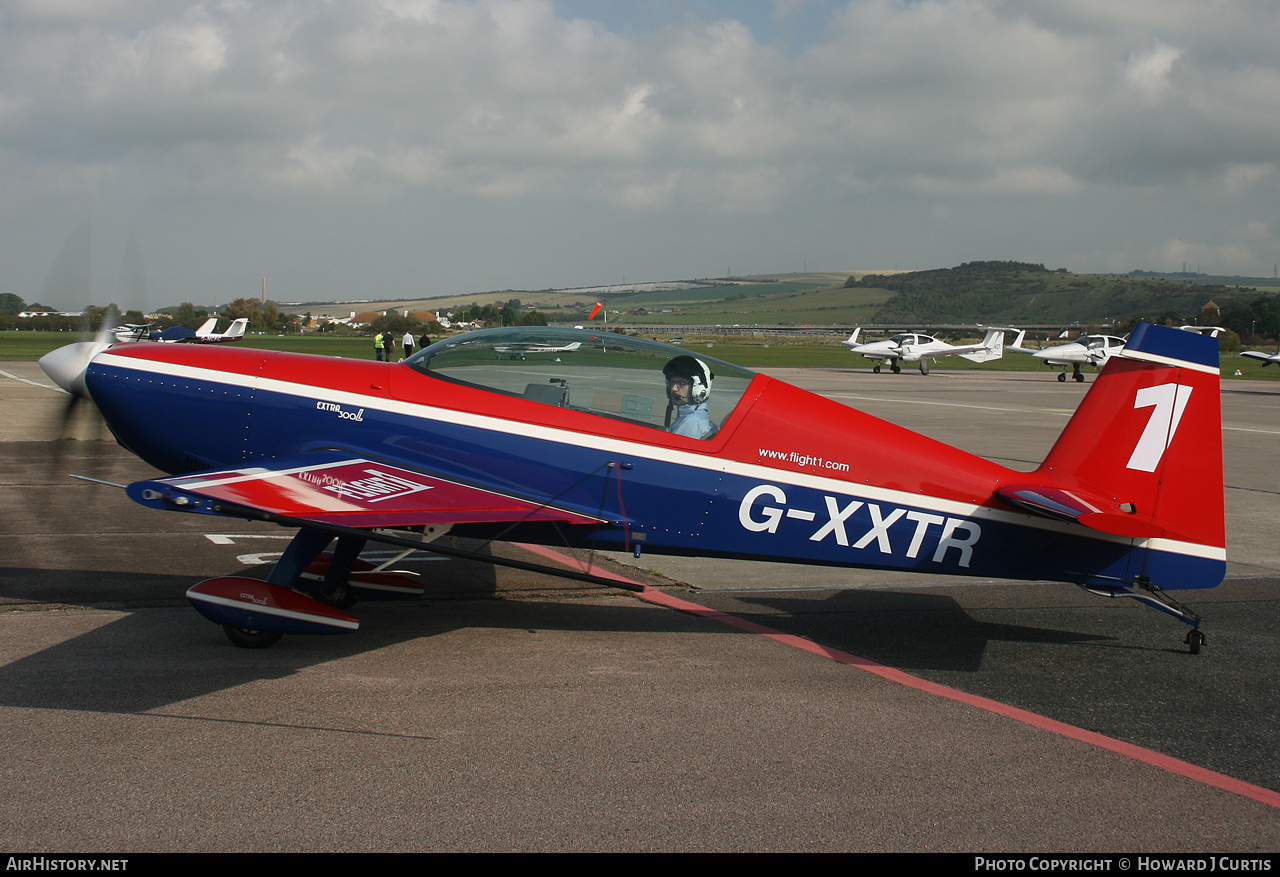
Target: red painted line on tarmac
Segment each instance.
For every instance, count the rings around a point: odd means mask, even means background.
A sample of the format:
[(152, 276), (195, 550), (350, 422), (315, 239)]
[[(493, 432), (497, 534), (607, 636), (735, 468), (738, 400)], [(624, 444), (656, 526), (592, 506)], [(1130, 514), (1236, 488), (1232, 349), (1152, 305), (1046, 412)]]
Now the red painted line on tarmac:
[[(783, 633), (758, 623), (672, 596), (652, 587), (640, 585), (645, 589), (636, 596), (651, 603), (725, 624), (873, 674), (894, 683), (962, 703), (1072, 739), (1101, 748), (1273, 807), (1280, 808), (1280, 793), (1221, 774), (1149, 749), (1089, 731), (1027, 711), (926, 680), (869, 659), (815, 643), (802, 637)], [(636, 585), (642, 584), (542, 546), (518, 543), (519, 547), (583, 572)]]

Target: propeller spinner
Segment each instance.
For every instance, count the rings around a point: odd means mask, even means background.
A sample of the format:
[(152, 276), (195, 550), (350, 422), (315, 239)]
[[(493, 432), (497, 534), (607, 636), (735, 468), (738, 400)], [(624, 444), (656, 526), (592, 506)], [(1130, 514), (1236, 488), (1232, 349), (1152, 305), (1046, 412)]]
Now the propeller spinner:
[(93, 357), (110, 346), (112, 342), (95, 340), (72, 343), (56, 349), (40, 358), (39, 364), (43, 371), (60, 387), (77, 398), (88, 398), (88, 393), (85, 383), (85, 372)]

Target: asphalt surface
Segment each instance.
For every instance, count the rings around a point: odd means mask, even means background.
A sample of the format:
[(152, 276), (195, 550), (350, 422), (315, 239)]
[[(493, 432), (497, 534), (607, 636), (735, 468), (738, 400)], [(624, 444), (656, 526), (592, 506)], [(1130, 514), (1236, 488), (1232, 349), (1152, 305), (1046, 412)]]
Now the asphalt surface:
[[(406, 604), (360, 604), (361, 632), (351, 637), (288, 637), (269, 651), (240, 651), (184, 603), (184, 589), (206, 576), (262, 571), (290, 534), (270, 526), (148, 512), (114, 488), (67, 477), (72, 472), (122, 484), (154, 473), (82, 422), (74, 440), (52, 441), (65, 399), (31, 363), (1, 363), (0, 602), (0, 846), (9, 851), (325, 850), (450, 851), (888, 851), (1273, 852), (1280, 848), (1280, 760), (1275, 755), (1280, 557), (1272, 521), (1280, 486), (1280, 386), (1224, 381), (1229, 580), (1217, 589), (1178, 595), (1207, 620), (1204, 653), (1188, 655), (1178, 621), (1126, 601), (1105, 601), (1064, 585), (917, 578), (898, 574), (689, 559), (587, 557), (676, 599), (728, 613), (728, 620), (539, 575), (447, 560), (406, 560), (429, 579), (429, 598)], [(784, 373), (782, 377), (1007, 464), (1030, 469), (1044, 454), (1085, 390), (1046, 375), (982, 372), (886, 375), (831, 370)], [(1088, 733), (1145, 748), (1137, 757)], [(741, 621), (805, 639), (764, 636)], [(1002, 714), (1004, 704), (1048, 719)], [(534, 560), (517, 545), (492, 550)], [(859, 657), (888, 665), (866, 673)]]

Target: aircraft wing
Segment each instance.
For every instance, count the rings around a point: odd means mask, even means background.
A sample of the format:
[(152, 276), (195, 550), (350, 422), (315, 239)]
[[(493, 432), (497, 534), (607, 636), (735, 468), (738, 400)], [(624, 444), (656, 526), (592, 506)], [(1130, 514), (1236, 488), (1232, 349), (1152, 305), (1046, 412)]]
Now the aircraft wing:
[(960, 355), (982, 351), (987, 349), (985, 344), (980, 343), (968, 345), (952, 346), (930, 350), (923, 350), (919, 351), (919, 358), (925, 358), (933, 360), (953, 355)]
[(325, 452), (289, 461), (275, 461), (270, 465), (207, 472), (136, 482), (127, 488), (130, 497), (143, 505), (161, 509), (242, 516), (236, 507), (302, 520), (358, 528), (525, 521), (557, 521), (575, 524), (598, 524), (606, 520), (541, 503), (535, 499), (492, 491), (353, 455)]
[(958, 355), (976, 362), (983, 362), (1001, 358), (1004, 349), (1003, 340), (1005, 329), (987, 329), (983, 341), (974, 344), (964, 345), (950, 345), (932, 350), (923, 350), (919, 352), (919, 358), (932, 360), (953, 355)]
[(1280, 353), (1276, 354), (1269, 354), (1259, 351), (1243, 351), (1239, 354), (1243, 357), (1257, 359), (1263, 361), (1264, 365), (1274, 362), (1280, 362)]

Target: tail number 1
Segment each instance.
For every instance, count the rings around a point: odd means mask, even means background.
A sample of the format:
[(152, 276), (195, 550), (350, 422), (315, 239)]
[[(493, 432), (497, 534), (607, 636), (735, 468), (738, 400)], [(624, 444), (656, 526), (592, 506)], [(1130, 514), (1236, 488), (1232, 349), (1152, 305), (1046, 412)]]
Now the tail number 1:
[(1139, 389), (1135, 396), (1134, 409), (1152, 407), (1152, 412), (1125, 468), (1153, 473), (1159, 465), (1165, 451), (1171, 443), (1177, 430), (1191, 392), (1192, 387), (1179, 384), (1169, 383)]

